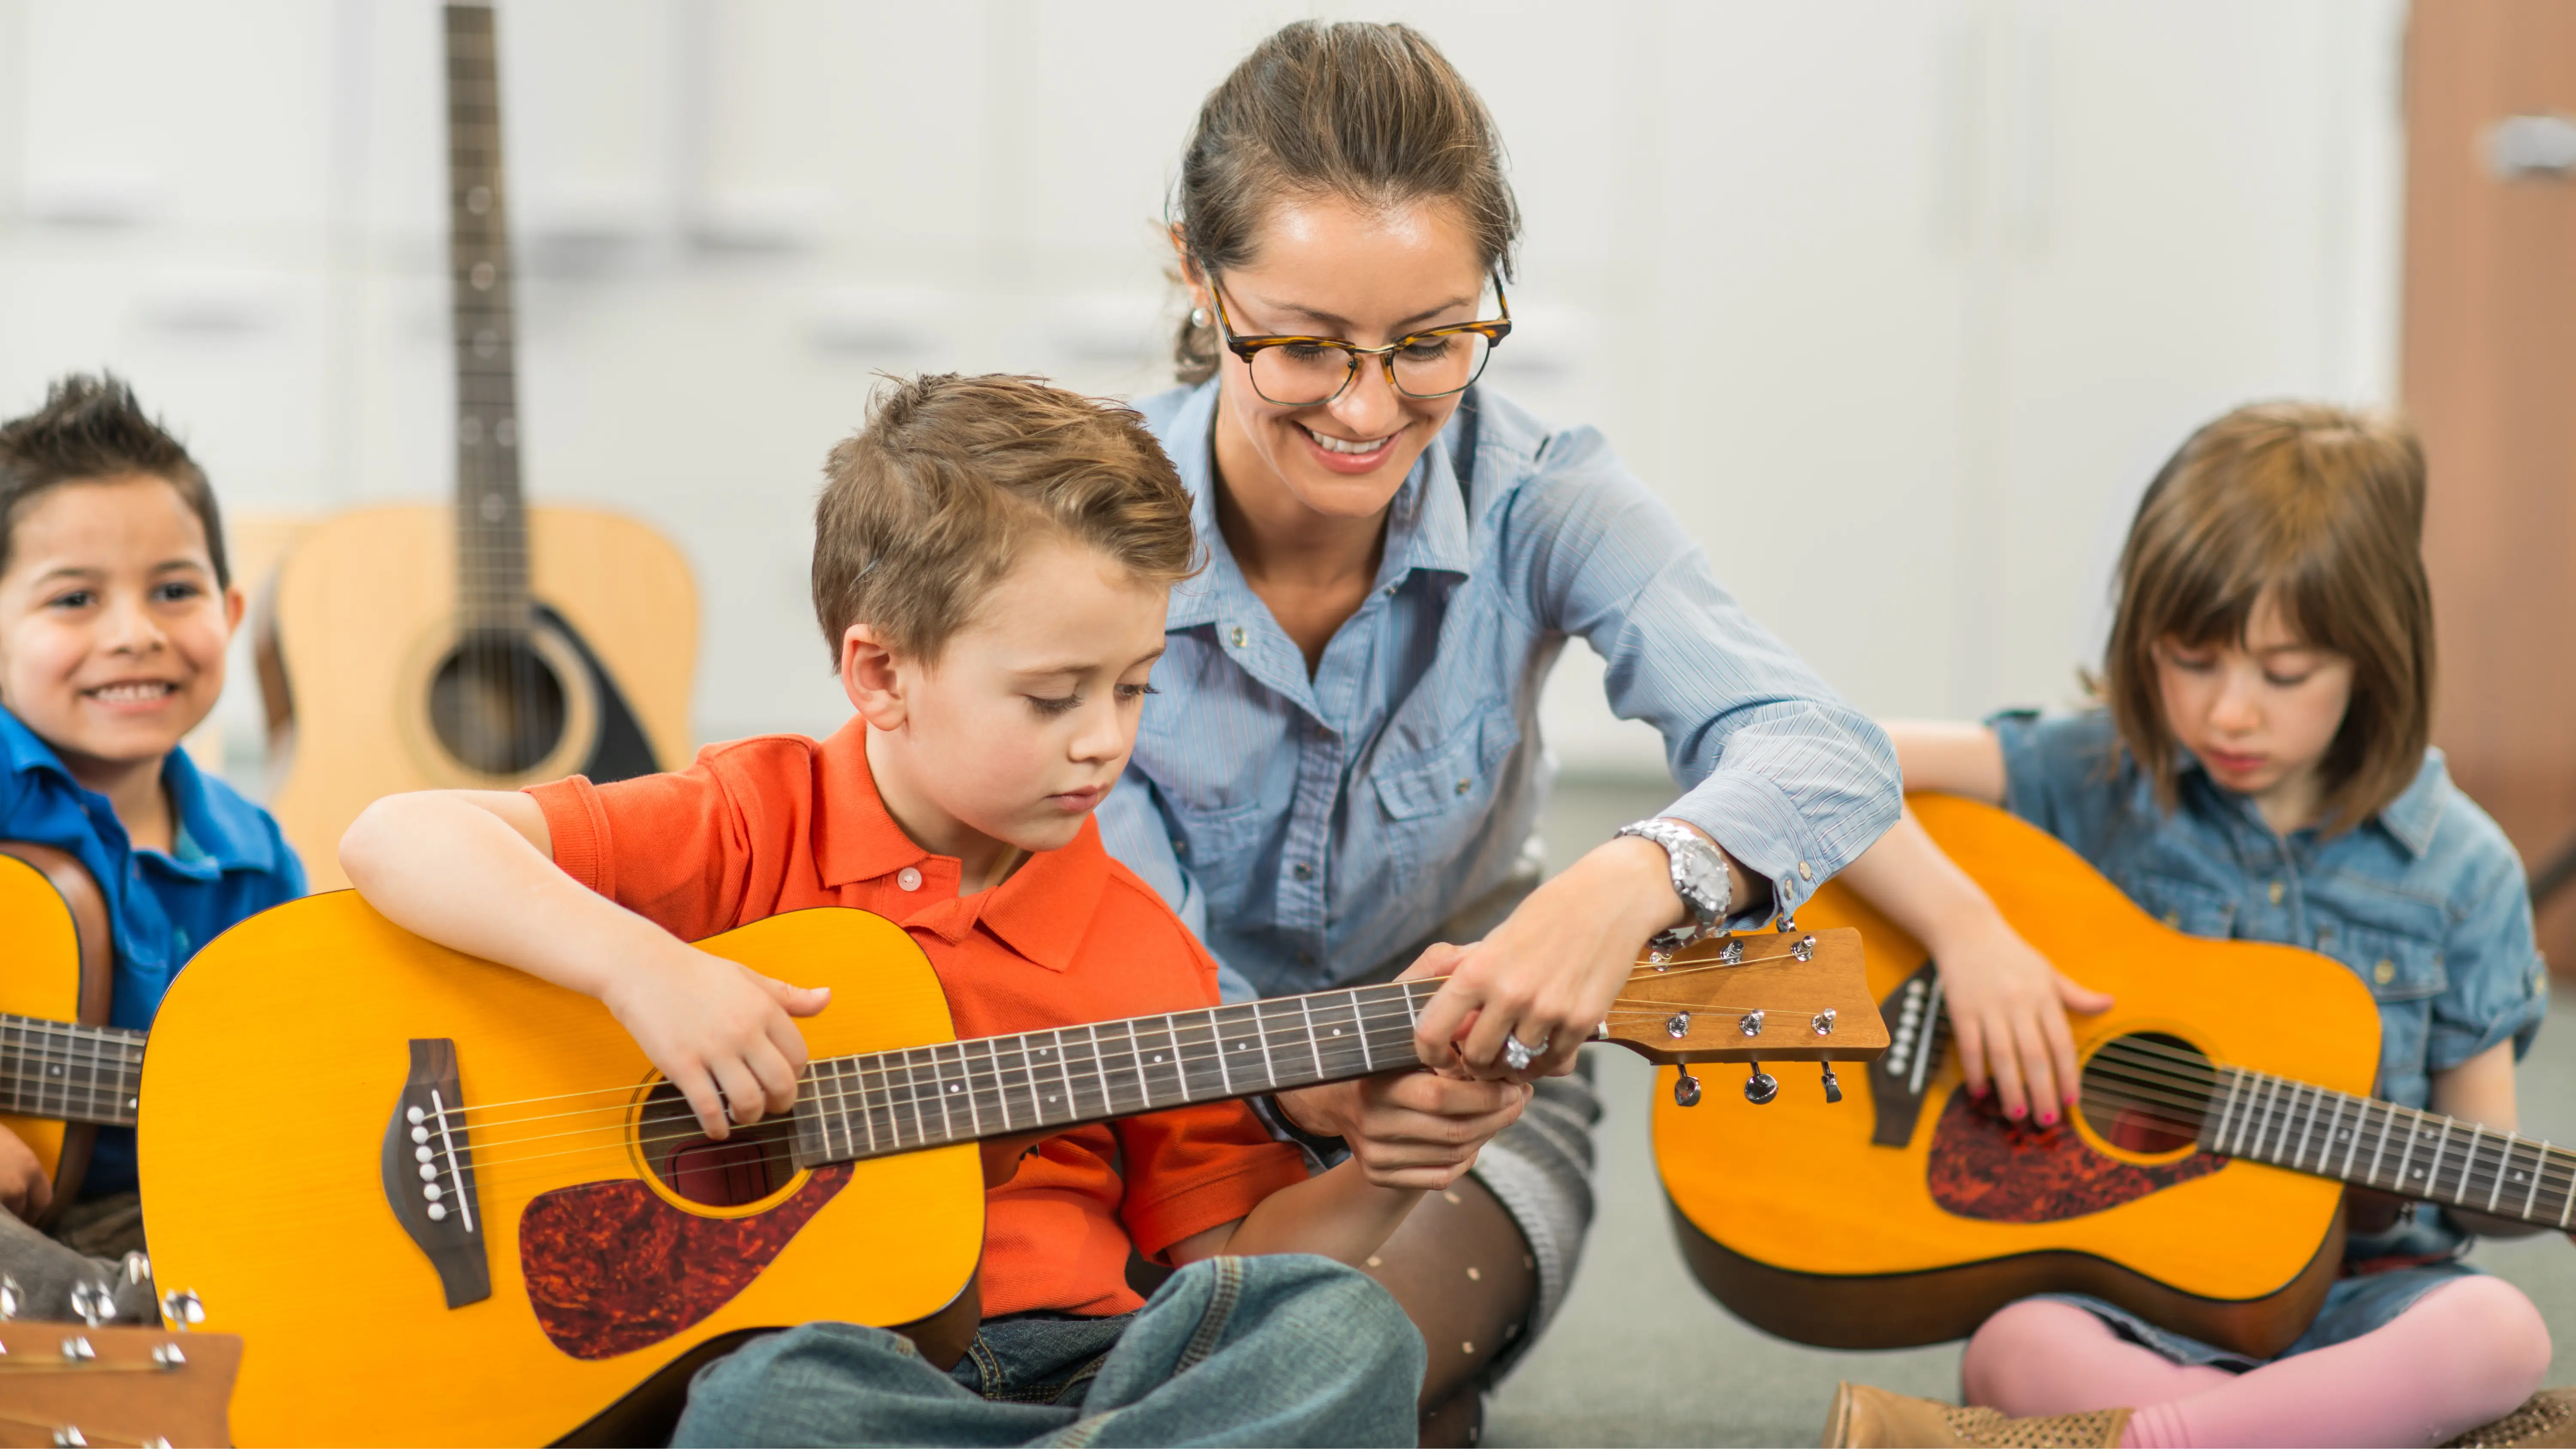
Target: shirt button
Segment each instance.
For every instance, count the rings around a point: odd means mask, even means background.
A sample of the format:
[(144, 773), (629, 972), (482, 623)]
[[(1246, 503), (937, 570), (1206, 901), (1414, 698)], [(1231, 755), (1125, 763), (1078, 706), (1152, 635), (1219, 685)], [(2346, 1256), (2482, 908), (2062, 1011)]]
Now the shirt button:
[(1398, 591), (1398, 585), (1392, 583), (1385, 586), (1382, 591), (1384, 596), (1390, 598), (1394, 597)]
[(1295, 954), (1297, 963), (1302, 966), (1312, 966), (1316, 959), (1312, 952), (1301, 950)]
[(916, 868), (908, 866), (899, 871), (896, 878), (899, 888), (907, 892), (915, 891), (921, 888), (923, 880), (921, 872)]
[(2392, 961), (2383, 958), (2373, 967), (2373, 979), (2384, 986), (2392, 981), (2396, 973)]
[(1802, 881), (1812, 881), (1813, 877), (1811, 863), (1803, 860), (1798, 863), (1798, 873)]
[(2283, 901), (2285, 891), (2283, 882), (2275, 880), (2268, 886), (2268, 896), (2270, 903), (2277, 906)]
[(1313, 876), (1313, 870), (1310, 864), (1301, 862), (1293, 865), (1293, 874), (1298, 881), (1310, 881)]
[(1455, 782), (1455, 794), (1462, 796), (1467, 795), (1471, 788), (1471, 779), (1462, 777)]
[(1243, 627), (1237, 626), (1230, 630), (1230, 640), (1233, 647), (1238, 648), (1244, 648), (1248, 641), (1247, 631)]
[(1186, 857), (1188, 848), (1186, 839), (1174, 837), (1171, 843), (1176, 857)]

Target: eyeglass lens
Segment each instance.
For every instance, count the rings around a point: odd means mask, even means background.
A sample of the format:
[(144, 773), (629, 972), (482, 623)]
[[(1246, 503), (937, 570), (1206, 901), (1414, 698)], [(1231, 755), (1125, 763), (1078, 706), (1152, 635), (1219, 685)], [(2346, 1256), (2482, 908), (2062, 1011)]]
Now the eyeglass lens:
[[(1251, 361), (1251, 375), (1256, 391), (1267, 401), (1280, 406), (1309, 406), (1333, 399), (1353, 375), (1354, 353), (1337, 346), (1289, 342), (1260, 349)], [(1482, 371), (1491, 348), (1488, 339), (1480, 333), (1462, 332), (1423, 338), (1390, 354), (1396, 389), (1416, 398), (1437, 398), (1466, 388)], [(1362, 365), (1376, 365), (1376, 357), (1357, 358)]]

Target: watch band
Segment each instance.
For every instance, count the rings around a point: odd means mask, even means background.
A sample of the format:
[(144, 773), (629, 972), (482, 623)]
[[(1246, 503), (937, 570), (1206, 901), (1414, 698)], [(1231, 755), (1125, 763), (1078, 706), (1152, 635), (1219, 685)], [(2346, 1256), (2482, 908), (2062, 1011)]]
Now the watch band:
[(1672, 886), (1693, 916), (1689, 922), (1657, 934), (1648, 944), (1658, 950), (1675, 950), (1721, 930), (1731, 907), (1731, 884), (1722, 854), (1693, 830), (1677, 821), (1652, 817), (1623, 827), (1616, 834), (1651, 840), (1667, 852)]

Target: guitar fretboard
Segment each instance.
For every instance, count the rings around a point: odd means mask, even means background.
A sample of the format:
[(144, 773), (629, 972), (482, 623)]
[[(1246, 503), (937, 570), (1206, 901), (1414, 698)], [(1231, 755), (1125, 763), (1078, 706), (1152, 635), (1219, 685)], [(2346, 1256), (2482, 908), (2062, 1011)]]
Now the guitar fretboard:
[(2499, 1217), (2568, 1228), (2576, 1217), (2576, 1152), (2439, 1115), (2237, 1068), (2221, 1068), (2199, 1140), (2203, 1149)]
[(0, 1013), (0, 1113), (111, 1126), (135, 1125), (145, 1037), (142, 1032), (118, 1028), (85, 1026)]
[(1360, 988), (813, 1062), (794, 1110), (796, 1159), (803, 1166), (888, 1155), (923, 1147), (1019, 1134), (1356, 1077), (1419, 1064), (1412, 1037), (1419, 1008), (1436, 993), (1439, 981), (1422, 981)]
[(493, 12), (488, 4), (450, 3), (445, 7), (453, 331), (457, 396), (457, 530), (460, 620), (467, 630), (525, 633), (531, 622), (524, 504), (520, 483), (512, 274), (509, 255)]

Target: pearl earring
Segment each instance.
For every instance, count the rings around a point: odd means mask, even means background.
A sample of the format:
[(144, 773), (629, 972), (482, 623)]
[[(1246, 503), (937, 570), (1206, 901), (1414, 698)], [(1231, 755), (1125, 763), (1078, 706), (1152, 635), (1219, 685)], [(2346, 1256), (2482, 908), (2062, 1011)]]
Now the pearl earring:
[(1191, 324), (1195, 327), (1206, 327), (1209, 323), (1209, 316), (1207, 310), (1202, 307), (1194, 307), (1189, 315)]

